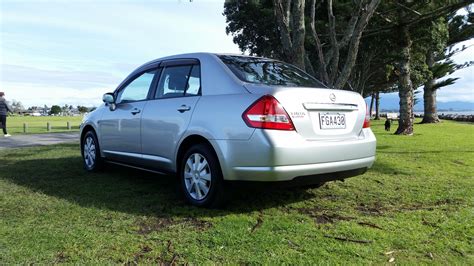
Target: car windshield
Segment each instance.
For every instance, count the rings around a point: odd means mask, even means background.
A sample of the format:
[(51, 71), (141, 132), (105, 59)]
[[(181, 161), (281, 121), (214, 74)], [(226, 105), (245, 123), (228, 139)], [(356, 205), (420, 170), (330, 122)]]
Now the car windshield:
[(219, 55), (219, 57), (239, 79), (246, 82), (259, 84), (284, 86), (307, 87), (325, 87), (321, 82), (303, 71), (289, 64), (269, 59), (240, 56), (223, 55)]

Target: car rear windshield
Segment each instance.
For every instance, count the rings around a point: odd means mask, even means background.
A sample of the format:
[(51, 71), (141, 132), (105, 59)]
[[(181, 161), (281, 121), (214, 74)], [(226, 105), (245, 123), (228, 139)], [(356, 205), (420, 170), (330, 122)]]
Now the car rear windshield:
[(259, 84), (284, 86), (307, 87), (325, 87), (321, 82), (308, 74), (292, 65), (270, 59), (239, 56), (219, 55), (219, 57), (239, 79), (246, 82)]

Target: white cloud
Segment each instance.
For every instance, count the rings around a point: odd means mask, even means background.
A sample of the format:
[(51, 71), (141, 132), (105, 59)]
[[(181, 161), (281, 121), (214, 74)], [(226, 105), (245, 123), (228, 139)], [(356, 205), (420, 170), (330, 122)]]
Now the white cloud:
[[(474, 66), (473, 66), (459, 70), (448, 76), (445, 78), (459, 78), (454, 84), (443, 88), (439, 89), (437, 93), (437, 100), (440, 102), (446, 102), (455, 101), (470, 102), (474, 103)], [(474, 61), (474, 39), (470, 39), (455, 46), (455, 48), (459, 48), (464, 46), (469, 48), (459, 53), (452, 57), (453, 61), (458, 64), (470, 61)]]
[(233, 44), (232, 37), (225, 35), (225, 19), (222, 15), (223, 1), (196, 1), (191, 3), (187, 1), (104, 1), (98, 2), (87, 0), (63, 1), (14, 1), (2, 0), (0, 11), (0, 90), (5, 90), (9, 99), (21, 100), (25, 105), (78, 104), (92, 103), (99, 104), (103, 93), (114, 89), (133, 69), (150, 60), (174, 54), (194, 52), (239, 52), (237, 45)]

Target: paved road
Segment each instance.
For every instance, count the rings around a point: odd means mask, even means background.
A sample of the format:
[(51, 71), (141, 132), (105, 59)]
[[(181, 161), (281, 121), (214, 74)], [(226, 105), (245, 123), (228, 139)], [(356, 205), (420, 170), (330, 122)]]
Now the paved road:
[(16, 135), (9, 137), (3, 137), (3, 135), (0, 135), (0, 149), (13, 148), (48, 145), (63, 143), (74, 142), (79, 140), (79, 132), (73, 133), (58, 133), (38, 134), (20, 135)]

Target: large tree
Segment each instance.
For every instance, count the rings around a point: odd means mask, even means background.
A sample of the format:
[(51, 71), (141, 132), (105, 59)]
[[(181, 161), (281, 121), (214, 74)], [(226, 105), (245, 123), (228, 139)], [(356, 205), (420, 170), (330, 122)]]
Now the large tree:
[(424, 61), (425, 56), (424, 49), (427, 45), (424, 35), (429, 34), (429, 29), (426, 24), (436, 20), (469, 4), (473, 0), (463, 0), (453, 1), (443, 0), (425, 3), (420, 1), (402, 0), (392, 0), (390, 1), (384, 1), (379, 10), (383, 14), (384, 20), (367, 30), (365, 36), (372, 36), (385, 32), (389, 32), (395, 35), (396, 50), (398, 54), (395, 64), (395, 70), (398, 77), (398, 87), (400, 102), (398, 127), (394, 134), (409, 135), (413, 134), (414, 110), (414, 89), (423, 84), (428, 67)]
[(339, 1), (335, 2), (331, 0), (322, 1), (310, 0), (274, 0), (270, 2), (266, 0), (255, 1), (226, 1), (224, 13), (227, 19), (227, 33), (234, 35), (234, 40), (243, 51), (262, 56), (272, 56), (296, 65), (310, 73), (314, 73), (328, 86), (341, 89), (346, 87), (356, 60), (362, 35), (380, 0)]
[[(454, 48), (455, 44), (465, 41), (474, 37), (474, 14), (468, 9), (468, 15), (460, 15), (450, 14), (445, 18), (441, 18), (431, 26), (433, 38), (426, 53), (426, 63), (429, 68), (430, 74), (423, 87), (424, 109), (424, 114), (422, 123), (435, 123), (439, 122), (436, 105), (436, 95), (438, 90), (443, 87), (453, 84), (458, 78), (448, 78), (438, 81), (440, 79), (462, 68), (470, 66), (474, 62), (466, 62), (462, 64), (455, 64), (451, 59), (452, 56), (464, 51), (467, 47)], [(437, 37), (444, 31), (446, 32), (446, 39)]]
[[(380, 2), (379, 0), (343, 0), (339, 1), (325, 0), (250, 0), (248, 1), (226, 1), (224, 13), (227, 19), (227, 32), (232, 34), (242, 50), (252, 54), (275, 57), (297, 65), (315, 75), (330, 87), (342, 89), (360, 90), (363, 94), (380, 92), (396, 88), (399, 92), (400, 102), (400, 110), (399, 125), (395, 134), (413, 134), (414, 106), (414, 89), (423, 84), (426, 79), (428, 67), (426, 63), (424, 48), (426, 44), (418, 39), (426, 33), (424, 26), (429, 22), (437, 19), (473, 2), (473, 0), (444, 0), (427, 2), (407, 0), (388, 0)], [(378, 62), (374, 59), (358, 56), (359, 50), (364, 39), (384, 35), (392, 50), (388, 53), (384, 51), (380, 53), (383, 57), (388, 54), (387, 61)], [(373, 66), (377, 66), (377, 72), (372, 66), (364, 70), (363, 61), (374, 61)], [(378, 18), (377, 23), (368, 23), (374, 16)], [(377, 43), (381, 46), (387, 43), (382, 41)], [(360, 67), (357, 71), (357, 63)], [(370, 50), (365, 55), (370, 54)]]

